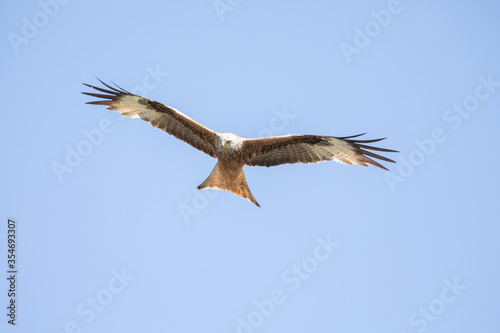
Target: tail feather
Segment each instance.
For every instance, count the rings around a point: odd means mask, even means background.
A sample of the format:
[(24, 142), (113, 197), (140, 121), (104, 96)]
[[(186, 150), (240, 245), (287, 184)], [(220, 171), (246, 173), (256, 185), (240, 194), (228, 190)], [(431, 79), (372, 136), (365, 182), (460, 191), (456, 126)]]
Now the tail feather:
[(223, 190), (227, 190), (230, 179), (229, 173), (225, 169), (218, 161), (211, 173), (204, 182), (196, 188), (200, 190), (204, 188), (213, 188)]
[(244, 173), (242, 169), (241, 168), (235, 178), (231, 180), (228, 187), (228, 191), (229, 191), (243, 198), (245, 198), (256, 205), (256, 206), (261, 207), (253, 196), (248, 186)]
[(204, 188), (213, 188), (222, 190), (226, 190), (248, 200), (253, 203), (257, 206), (261, 207), (253, 196), (249, 188), (242, 168), (239, 169), (236, 173), (232, 172), (230, 173), (218, 162), (206, 180), (202, 184), (197, 187), (200, 190)]

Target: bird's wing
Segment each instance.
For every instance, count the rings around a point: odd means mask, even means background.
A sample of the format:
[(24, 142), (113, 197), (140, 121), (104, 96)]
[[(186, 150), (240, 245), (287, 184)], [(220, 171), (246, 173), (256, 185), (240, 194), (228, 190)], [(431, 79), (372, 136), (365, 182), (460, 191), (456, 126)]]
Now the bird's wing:
[(374, 165), (383, 169), (388, 170), (383, 166), (371, 158), (373, 158), (388, 162), (393, 162), (395, 161), (369, 151), (392, 152), (398, 151), (388, 149), (373, 147), (365, 144), (367, 144), (379, 141), (384, 139), (366, 140), (353, 139), (364, 134), (347, 137), (337, 137), (306, 135), (291, 135), (261, 138), (255, 139), (246, 139), (243, 144), (243, 161), (250, 166), (265, 166), (267, 167), (290, 163), (316, 163), (321, 161), (332, 160), (349, 165), (358, 164), (364, 166)]
[(88, 104), (105, 105), (107, 109), (116, 110), (122, 115), (132, 118), (139, 118), (149, 122), (152, 126), (156, 127), (202, 151), (212, 157), (216, 158), (214, 145), (218, 133), (213, 131), (173, 108), (143, 97), (132, 94), (119, 87), (115, 88), (99, 80), (107, 89), (101, 88), (86, 84), (85, 85), (102, 93), (90, 92), (83, 92), (83, 94), (103, 99), (86, 103)]

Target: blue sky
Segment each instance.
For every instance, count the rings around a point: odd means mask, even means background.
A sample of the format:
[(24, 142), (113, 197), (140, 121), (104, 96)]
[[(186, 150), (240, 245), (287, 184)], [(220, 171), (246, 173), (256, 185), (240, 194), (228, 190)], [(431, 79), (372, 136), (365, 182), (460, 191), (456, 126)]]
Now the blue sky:
[[(4, 80), (1, 96), (4, 104), (0, 144), (3, 158), (0, 242), (2, 272), (7, 276), (7, 220), (12, 217), (17, 223), (16, 329), (7, 323), (8, 280), (0, 282), (1, 332), (300, 332), (498, 332), (500, 304), (498, 174), (500, 75), (499, 5), (489, 1), (342, 1), (334, 2), (217, 0), (118, 2), (43, 0), (5, 3), (0, 22)], [(101, 106), (86, 105), (83, 83), (98, 84), (96, 77), (174, 107), (218, 132), (230, 132), (246, 137), (294, 133), (345, 136), (367, 132), (366, 138), (388, 137), (380, 146), (399, 150), (389, 172), (373, 167), (347, 166), (332, 162), (264, 168), (244, 168), (249, 186), (262, 208), (225, 191), (196, 190), (217, 161), (142, 121), (126, 118)]]

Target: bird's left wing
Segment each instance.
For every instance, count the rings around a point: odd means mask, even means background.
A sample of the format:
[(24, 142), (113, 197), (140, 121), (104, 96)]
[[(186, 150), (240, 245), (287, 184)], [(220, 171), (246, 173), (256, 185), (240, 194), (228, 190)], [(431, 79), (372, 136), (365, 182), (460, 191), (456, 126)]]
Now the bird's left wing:
[(85, 85), (102, 93), (91, 92), (93, 93), (85, 92), (82, 93), (94, 97), (103, 99), (86, 103), (88, 104), (105, 105), (107, 109), (116, 110), (122, 115), (132, 118), (139, 118), (148, 122), (153, 126), (158, 128), (168, 133), (211, 156), (216, 158), (214, 145), (218, 133), (202, 125), (174, 108), (170, 107), (149, 99), (129, 93), (119, 87), (117, 88), (112, 87), (99, 80), (99, 81), (109, 89), (101, 88), (86, 84)]
[(250, 166), (264, 166), (269, 167), (289, 163), (317, 163), (321, 161), (333, 160), (341, 163), (350, 165), (357, 164), (364, 166), (371, 164), (386, 170), (388, 169), (372, 158), (394, 163), (395, 161), (369, 151), (371, 150), (383, 152), (396, 152), (398, 151), (388, 149), (369, 146), (365, 144), (379, 141), (384, 139), (366, 140), (353, 139), (363, 134), (354, 136), (346, 137), (317, 136), (315, 135), (291, 135), (261, 138), (255, 139), (245, 139), (243, 146), (243, 161)]

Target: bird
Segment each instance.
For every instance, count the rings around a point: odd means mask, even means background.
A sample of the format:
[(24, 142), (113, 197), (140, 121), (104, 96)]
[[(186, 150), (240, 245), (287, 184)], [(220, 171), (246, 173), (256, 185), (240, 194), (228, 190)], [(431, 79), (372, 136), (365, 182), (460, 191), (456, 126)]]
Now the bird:
[(243, 198), (260, 207), (250, 190), (242, 166), (263, 166), (268, 167), (286, 164), (303, 163), (307, 164), (331, 160), (347, 165), (376, 166), (383, 169), (389, 170), (373, 159), (394, 163), (391, 159), (372, 152), (399, 152), (395, 150), (375, 147), (366, 145), (386, 139), (361, 140), (358, 138), (366, 133), (344, 137), (293, 134), (259, 138), (244, 138), (232, 133), (218, 133), (201, 124), (174, 108), (144, 97), (133, 94), (118, 86), (114, 87), (98, 79), (105, 87), (99, 87), (82, 83), (93, 91), (81, 93), (98, 99), (85, 104), (104, 105), (108, 109), (118, 111), (121, 115), (131, 118), (139, 118), (199, 150), (217, 160), (215, 167), (205, 181), (198, 186), (199, 190), (207, 188), (226, 190)]

